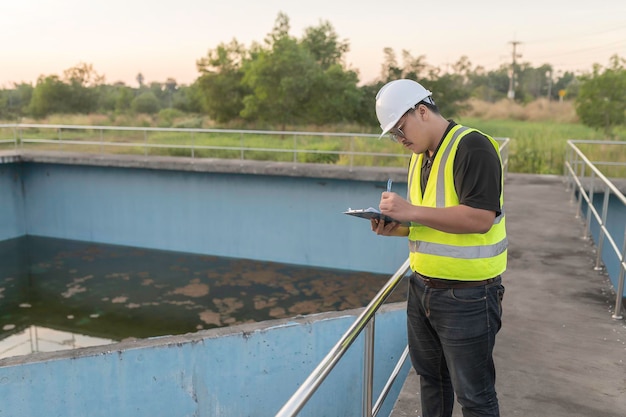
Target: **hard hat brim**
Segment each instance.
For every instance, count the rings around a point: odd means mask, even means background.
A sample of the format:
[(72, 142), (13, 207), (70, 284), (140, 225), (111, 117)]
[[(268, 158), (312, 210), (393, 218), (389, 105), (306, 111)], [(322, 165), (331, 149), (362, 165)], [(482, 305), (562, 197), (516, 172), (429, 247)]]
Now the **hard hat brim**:
[(400, 115), (396, 120), (394, 120), (385, 126), (385, 127), (380, 135), (378, 139), (380, 139), (388, 133), (402, 117), (404, 115)]

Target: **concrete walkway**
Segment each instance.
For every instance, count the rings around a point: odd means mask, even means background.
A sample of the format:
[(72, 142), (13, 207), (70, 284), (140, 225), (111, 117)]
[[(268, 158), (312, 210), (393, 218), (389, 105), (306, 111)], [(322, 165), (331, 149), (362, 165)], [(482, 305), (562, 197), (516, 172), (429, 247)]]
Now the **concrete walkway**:
[[(616, 296), (607, 277), (594, 271), (594, 250), (590, 241), (581, 240), (583, 225), (575, 216), (575, 205), (571, 204), (561, 177), (514, 174), (509, 174), (505, 190), (508, 235), (510, 241), (508, 271), (503, 275), (506, 291), (503, 303), (503, 327), (497, 338), (495, 356), (497, 371), (497, 387), (502, 417), (520, 416), (535, 417), (626, 417), (626, 322), (611, 319)], [(421, 416), (418, 376), (411, 370), (393, 413), (392, 417)], [(453, 416), (462, 416), (461, 408), (457, 402)]]

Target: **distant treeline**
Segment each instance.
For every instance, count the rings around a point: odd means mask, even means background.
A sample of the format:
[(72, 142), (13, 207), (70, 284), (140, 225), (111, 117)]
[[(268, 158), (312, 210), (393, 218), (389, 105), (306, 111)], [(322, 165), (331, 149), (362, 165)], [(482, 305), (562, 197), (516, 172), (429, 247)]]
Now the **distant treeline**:
[[(206, 115), (218, 125), (238, 120), (270, 125), (278, 128), (290, 125), (326, 125), (338, 123), (352, 123), (376, 127), (374, 108), (375, 94), (384, 83), (397, 78), (410, 78), (421, 82), (434, 93), (434, 98), (444, 116), (453, 117), (463, 110), (467, 99), (472, 97), (493, 103), (506, 97), (524, 103), (540, 98), (578, 100), (582, 96), (595, 102), (594, 96), (626, 105), (624, 94), (613, 97), (626, 78), (623, 59), (615, 56), (609, 68), (604, 71), (596, 64), (589, 74), (578, 76), (571, 72), (557, 73), (548, 63), (535, 68), (527, 63), (517, 63), (488, 71), (480, 66), (475, 66), (464, 56), (446, 70), (429, 65), (423, 56), (413, 57), (409, 51), (403, 50), (400, 61), (393, 48), (385, 48), (379, 80), (369, 84), (360, 84), (359, 73), (345, 65), (345, 55), (349, 48), (348, 40), (341, 40), (329, 22), (322, 22), (317, 26), (306, 28), (301, 38), (290, 36), (289, 17), (280, 12), (273, 28), (261, 43), (253, 43), (248, 49), (234, 39), (229, 43), (221, 43), (196, 62), (199, 76), (191, 85), (180, 85), (173, 79), (145, 84), (143, 74), (137, 74), (137, 86), (128, 86), (123, 83), (107, 84), (90, 64), (81, 63), (65, 71), (63, 75), (41, 75), (35, 85), (20, 83), (0, 91), (0, 120), (16, 120), (22, 117), (42, 118), (52, 114), (78, 114), (101, 113), (130, 114), (155, 114), (163, 110)], [(616, 120), (621, 110), (617, 108), (610, 120), (592, 121), (582, 115), (577, 104), (577, 111), (583, 123), (606, 130), (604, 126), (624, 123), (624, 106), (621, 107), (622, 120)], [(594, 88), (586, 93), (583, 87), (588, 81), (603, 77), (612, 79), (608, 85)]]

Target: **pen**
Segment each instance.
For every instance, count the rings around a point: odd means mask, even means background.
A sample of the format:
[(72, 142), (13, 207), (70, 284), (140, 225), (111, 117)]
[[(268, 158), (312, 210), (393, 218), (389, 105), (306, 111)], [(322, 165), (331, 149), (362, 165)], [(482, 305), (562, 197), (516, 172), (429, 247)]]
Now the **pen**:
[(391, 192), (392, 183), (392, 179), (390, 178), (389, 177), (387, 184), (387, 192)]

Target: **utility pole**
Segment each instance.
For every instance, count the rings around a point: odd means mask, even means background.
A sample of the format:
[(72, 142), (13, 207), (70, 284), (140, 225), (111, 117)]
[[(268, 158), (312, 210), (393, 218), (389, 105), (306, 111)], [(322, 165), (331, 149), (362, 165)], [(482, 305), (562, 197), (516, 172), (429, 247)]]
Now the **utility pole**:
[(520, 58), (521, 54), (516, 54), (516, 48), (518, 44), (522, 43), (518, 41), (511, 41), (510, 44), (512, 44), (512, 63), (510, 71), (510, 80), (508, 93), (507, 95), (509, 99), (513, 100), (515, 96), (515, 74), (516, 58)]
[(552, 81), (553, 83), (552, 76), (552, 70), (550, 69), (547, 74), (548, 78), (548, 90), (547, 92), (548, 102), (551, 102), (552, 86)]

